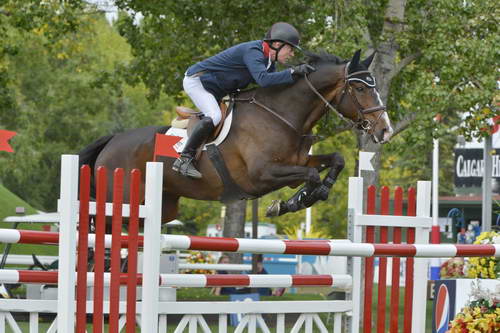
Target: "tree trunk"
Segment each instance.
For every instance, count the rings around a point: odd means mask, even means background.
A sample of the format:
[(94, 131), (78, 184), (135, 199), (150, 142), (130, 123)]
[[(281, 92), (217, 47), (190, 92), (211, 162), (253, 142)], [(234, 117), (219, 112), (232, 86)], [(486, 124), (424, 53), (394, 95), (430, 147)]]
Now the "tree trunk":
[[(397, 40), (397, 36), (403, 31), (403, 24), (405, 16), (406, 0), (389, 0), (385, 12), (383, 29), (381, 41), (376, 48), (378, 52), (373, 64), (373, 71), (377, 80), (377, 86), (383, 102), (387, 105), (387, 101), (392, 78), (403, 68), (397, 66), (396, 62), (399, 46)], [(375, 172), (363, 172), (364, 182), (364, 187), (371, 185), (378, 185), (379, 181), (379, 174), (381, 159), (382, 145), (373, 143), (372, 140), (364, 137), (358, 133), (357, 135), (358, 149), (364, 151), (376, 153), (372, 161)], [(393, 124), (394, 129), (399, 124)], [(358, 174), (357, 169), (354, 174)]]
[[(373, 72), (377, 80), (377, 88), (385, 105), (387, 105), (388, 96), (392, 79), (406, 64), (413, 60), (413, 57), (406, 59), (398, 64), (396, 63), (399, 47), (397, 40), (398, 35), (403, 29), (403, 24), (405, 17), (406, 0), (389, 0), (385, 11), (383, 28), (381, 42), (375, 47), (378, 51), (373, 63)], [(357, 136), (358, 149), (362, 151), (371, 152), (376, 152), (371, 162), (375, 171), (363, 171), (360, 175), (364, 178), (363, 201), (366, 202), (367, 186), (374, 185), (378, 187), (379, 183), (379, 173), (381, 162), (382, 145), (373, 143), (373, 141), (366, 136), (361, 135), (358, 131)], [(393, 128), (405, 127), (409, 124), (392, 124)], [(354, 174), (358, 176), (358, 156), (356, 156), (356, 169)], [(364, 298), (364, 285), (361, 289), (362, 298)], [(363, 320), (363, 313), (361, 313), (361, 323)], [(364, 263), (361, 268), (364, 270)]]
[[(223, 235), (225, 237), (231, 237), (244, 238), (244, 230), (246, 218), (246, 210), (247, 202), (244, 200), (240, 200), (227, 205), (225, 221), (224, 220)], [(230, 258), (231, 263), (242, 263), (242, 254), (236, 253), (227, 253)]]

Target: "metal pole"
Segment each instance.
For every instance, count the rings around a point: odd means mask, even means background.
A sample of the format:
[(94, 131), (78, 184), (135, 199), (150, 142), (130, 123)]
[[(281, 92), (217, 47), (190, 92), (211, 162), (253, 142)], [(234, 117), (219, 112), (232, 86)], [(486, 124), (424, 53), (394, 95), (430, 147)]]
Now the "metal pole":
[(482, 198), (483, 196), (482, 205), (482, 231), (491, 231), (492, 221), (492, 155), (490, 154), (492, 150), (492, 136), (488, 136), (490, 137), (485, 138), (483, 155), (484, 163), (483, 181), (482, 188)]

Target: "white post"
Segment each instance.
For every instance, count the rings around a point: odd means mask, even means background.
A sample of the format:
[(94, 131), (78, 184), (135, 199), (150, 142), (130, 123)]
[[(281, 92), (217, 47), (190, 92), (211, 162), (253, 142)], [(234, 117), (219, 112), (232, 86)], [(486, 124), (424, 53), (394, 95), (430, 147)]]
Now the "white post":
[[(428, 258), (414, 258), (414, 283), (413, 298), (412, 333), (425, 333), (426, 313), (426, 302), (428, 278)], [(431, 182), (427, 181), (419, 181), (417, 184), (417, 196), (416, 217), (430, 217), (431, 191)], [(427, 228), (416, 228), (415, 244), (428, 244), (430, 230)]]
[(433, 244), (440, 244), (440, 234), (438, 221), (439, 215), (439, 140), (434, 138), (433, 143), (433, 152), (432, 175), (432, 230), (431, 235)]
[[(312, 216), (312, 207), (308, 207), (307, 209), (306, 207), (306, 213), (305, 228), (305, 232), (306, 236), (311, 232)], [(309, 155), (312, 155), (313, 153), (313, 149), (311, 146), (309, 153)]]
[(145, 198), (146, 217), (144, 223), (144, 250), (143, 273), (141, 319), (141, 327), (143, 332), (158, 332), (159, 285), (160, 274), (159, 270), (161, 249), (161, 219), (162, 197), (163, 171), (163, 163), (157, 162), (147, 162), (146, 175)]
[(76, 308), (75, 301), (76, 269), (75, 271), (76, 257), (76, 250), (78, 210), (77, 196), (78, 190), (79, 168), (78, 169), (79, 157), (76, 155), (62, 155), (61, 164), (61, 173), (60, 196), (58, 209), (60, 216), (59, 262), (58, 281), (58, 298), (57, 305), (58, 313), (57, 328), (58, 332), (73, 332), (75, 328), (75, 312)]
[[(356, 222), (356, 216), (363, 213), (363, 177), (349, 177), (348, 200), (348, 238), (354, 243), (362, 243), (362, 226), (358, 226)], [(353, 282), (351, 296), (353, 306), (352, 315), (348, 323), (351, 333), (358, 333), (360, 325), (360, 317), (362, 304), (361, 295), (362, 283), (361, 262), (361, 258), (357, 257), (347, 259), (350, 264), (350, 273), (353, 278)]]
[(492, 156), (490, 153), (492, 149), (492, 136), (489, 136), (484, 139), (484, 148), (483, 152), (484, 166), (483, 174), (482, 193), (483, 198), (482, 203), (482, 212), (481, 231), (491, 231), (492, 221)]

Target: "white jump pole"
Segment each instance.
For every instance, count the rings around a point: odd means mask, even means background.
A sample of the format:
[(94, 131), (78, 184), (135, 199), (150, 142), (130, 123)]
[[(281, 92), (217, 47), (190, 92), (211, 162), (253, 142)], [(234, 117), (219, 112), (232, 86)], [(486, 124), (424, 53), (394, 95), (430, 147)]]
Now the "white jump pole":
[[(355, 216), (359, 214), (363, 214), (363, 177), (349, 177), (348, 200), (348, 238), (355, 243), (363, 243), (362, 227), (355, 225)], [(354, 333), (358, 333), (360, 329), (361, 314), (362, 308), (362, 301), (361, 297), (362, 283), (361, 266), (362, 260), (358, 257), (348, 258), (349, 272), (353, 279), (352, 291), (350, 295), (350, 300), (357, 306), (353, 306), (352, 315), (348, 320), (348, 332)]]
[(61, 164), (60, 200), (58, 204), (58, 210), (60, 214), (59, 266), (58, 281), (58, 294), (57, 307), (58, 311), (57, 322), (57, 332), (74, 332), (75, 326), (75, 312), (76, 308), (75, 299), (76, 273), (75, 267), (76, 261), (76, 253), (78, 206), (77, 199), (79, 172), (78, 168), (79, 158), (77, 155), (62, 155)]
[[(412, 333), (420, 333), (425, 332), (426, 314), (426, 297), (422, 297), (422, 292), (427, 290), (428, 276), (428, 268), (429, 260), (426, 258), (415, 258), (414, 263), (414, 283), (413, 298)], [(431, 182), (427, 181), (419, 181), (417, 184), (417, 192), (416, 215), (418, 217), (430, 217), (431, 191)], [(427, 244), (429, 241), (430, 228), (421, 228), (417, 230), (415, 237), (415, 244)]]
[(159, 269), (160, 265), (161, 241), (161, 218), (162, 196), (163, 172), (163, 163), (159, 162), (148, 162), (146, 170), (145, 200), (146, 216), (144, 223), (144, 250), (143, 276), (141, 312), (141, 328), (143, 332), (158, 332), (159, 285), (160, 274)]

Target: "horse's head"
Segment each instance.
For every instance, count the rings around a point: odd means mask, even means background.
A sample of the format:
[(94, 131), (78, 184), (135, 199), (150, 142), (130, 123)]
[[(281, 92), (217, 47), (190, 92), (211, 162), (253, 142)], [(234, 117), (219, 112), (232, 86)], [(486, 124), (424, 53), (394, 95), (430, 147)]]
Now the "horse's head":
[(342, 65), (343, 71), (342, 79), (335, 84), (335, 89), (331, 97), (331, 102), (339, 113), (352, 121), (355, 127), (371, 136), (374, 142), (379, 143), (384, 143), (389, 140), (393, 132), (389, 118), (384, 105), (376, 88), (376, 82), (374, 77), (368, 69), (374, 57), (374, 53), (364, 60), (360, 62), (360, 56), (361, 50), (358, 50), (350, 61)]

